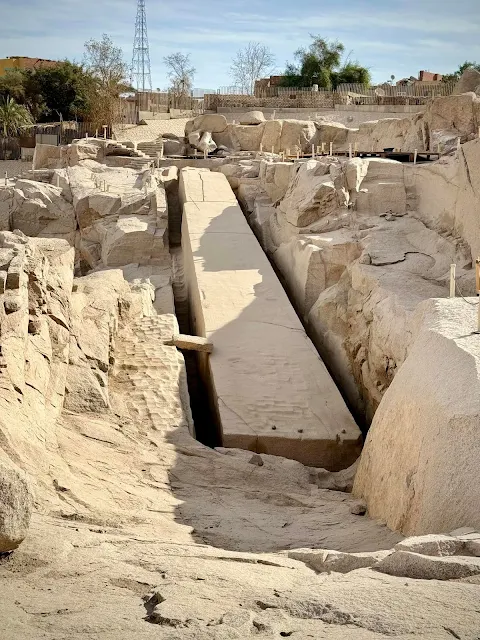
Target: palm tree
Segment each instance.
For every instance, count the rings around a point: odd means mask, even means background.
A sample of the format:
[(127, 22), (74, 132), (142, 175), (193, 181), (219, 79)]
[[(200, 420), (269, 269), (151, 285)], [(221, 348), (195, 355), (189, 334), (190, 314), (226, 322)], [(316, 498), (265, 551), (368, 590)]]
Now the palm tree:
[(8, 97), (0, 102), (0, 127), (4, 137), (12, 136), (16, 136), (25, 128), (33, 124), (33, 120), (31, 115), (27, 108), (18, 104), (12, 97)]

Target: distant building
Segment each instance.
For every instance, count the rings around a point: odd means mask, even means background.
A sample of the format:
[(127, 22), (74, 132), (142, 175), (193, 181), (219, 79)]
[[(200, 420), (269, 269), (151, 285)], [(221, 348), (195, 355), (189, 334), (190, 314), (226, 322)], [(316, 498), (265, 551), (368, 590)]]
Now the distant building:
[(10, 70), (21, 70), (54, 67), (59, 64), (58, 61), (49, 60), (47, 59), (33, 58), (22, 56), (11, 56), (0, 60), (0, 77), (6, 75), (6, 72)]
[(428, 71), (420, 71), (418, 80), (424, 82), (441, 82), (443, 78), (443, 74), (432, 73)]
[(419, 73), (418, 78), (412, 76), (408, 78), (404, 78), (400, 80), (395, 84), (398, 86), (402, 86), (415, 84), (419, 82), (427, 82), (438, 83), (442, 81), (444, 75), (422, 70)]
[(284, 76), (280, 75), (275, 75), (268, 78), (260, 79), (255, 81), (254, 92), (257, 96), (257, 92), (273, 87), (277, 87), (281, 85)]

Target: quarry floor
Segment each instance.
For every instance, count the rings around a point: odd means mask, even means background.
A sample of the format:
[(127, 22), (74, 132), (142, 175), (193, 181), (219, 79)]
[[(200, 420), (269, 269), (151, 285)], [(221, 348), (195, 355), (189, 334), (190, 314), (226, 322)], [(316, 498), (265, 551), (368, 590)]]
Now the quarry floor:
[[(350, 496), (320, 489), (308, 483), (308, 472), (302, 465), (280, 458), (266, 458), (262, 468), (249, 463), (251, 454), (237, 451), (215, 452), (199, 445), (186, 433), (178, 432), (165, 440), (152, 438), (148, 444), (132, 432), (133, 445), (128, 451), (115, 423), (82, 420), (81, 432), (74, 433), (74, 415), (62, 422), (64, 455), (73, 469), (74, 449), (82, 448), (82, 459), (75, 470), (79, 483), (91, 488), (92, 502), (99, 482), (110, 501), (116, 490), (107, 488), (113, 477), (122, 478), (122, 489), (139, 507), (147, 500), (153, 521), (135, 521), (136, 510), (122, 510), (121, 500), (117, 505), (119, 525), (102, 525), (101, 520), (81, 521), (35, 513), (28, 538), (16, 553), (0, 561), (0, 586), (2, 594), (0, 629), (1, 640), (86, 638), (108, 640), (147, 639), (312, 638), (369, 640), (379, 638), (476, 639), (479, 627), (478, 580), (443, 582), (395, 578), (363, 568), (346, 574), (319, 574), (278, 550), (305, 546), (361, 551), (392, 547), (400, 537), (367, 518), (350, 514)], [(149, 474), (141, 474), (149, 457)], [(160, 603), (161, 613), (152, 611)]]

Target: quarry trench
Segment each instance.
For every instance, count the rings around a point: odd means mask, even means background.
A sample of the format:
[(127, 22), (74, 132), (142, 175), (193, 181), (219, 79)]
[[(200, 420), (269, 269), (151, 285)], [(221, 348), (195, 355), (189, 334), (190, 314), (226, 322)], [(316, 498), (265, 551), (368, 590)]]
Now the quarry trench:
[[(207, 367), (200, 365), (198, 353), (183, 350), (187, 371), (187, 377), (192, 411), (197, 439), (203, 444), (214, 448), (222, 445), (221, 426), (215, 399), (215, 387), (211, 370)], [(169, 243), (173, 266), (173, 288), (175, 309), (181, 333), (192, 335), (199, 335), (191, 316), (191, 310), (186, 293), (182, 246), (182, 207), (179, 197), (179, 179), (169, 181), (165, 184), (168, 207), (169, 231)], [(306, 334), (313, 344), (319, 356), (335, 383), (337, 388), (360, 429), (364, 438), (367, 435), (371, 419), (352, 402), (342, 383), (342, 379), (331, 360), (329, 352), (319, 349), (311, 326), (301, 311), (291, 285), (286, 279), (285, 274), (262, 244), (254, 226), (249, 219), (245, 201), (238, 197), (237, 190), (233, 189), (235, 198), (271, 267), (282, 286)], [(216, 158), (196, 159), (192, 158), (165, 158), (162, 162), (164, 168), (172, 166), (180, 170), (187, 168), (208, 170), (217, 172), (225, 161)]]

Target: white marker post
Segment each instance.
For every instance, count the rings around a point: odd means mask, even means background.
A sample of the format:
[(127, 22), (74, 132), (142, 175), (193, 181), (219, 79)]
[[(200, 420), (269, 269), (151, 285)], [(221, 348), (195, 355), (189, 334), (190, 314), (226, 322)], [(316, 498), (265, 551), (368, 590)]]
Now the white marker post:
[[(477, 256), (476, 263), (476, 289), (477, 297), (480, 296), (480, 258), (478, 257)], [(477, 306), (478, 311), (477, 320), (477, 331), (474, 333), (480, 334), (480, 297), (479, 299), (479, 303)]]
[(276, 147), (272, 146), (272, 149), (271, 152), (273, 156), (275, 153), (275, 148)]
[(352, 159), (352, 143), (350, 143), (349, 146), (349, 158)]
[(417, 161), (418, 151), (416, 148), (414, 151), (414, 165), (416, 165)]
[(456, 264), (451, 264), (450, 267), (450, 293), (449, 297), (451, 298), (455, 298), (456, 297), (455, 292), (455, 288), (456, 268)]
[(459, 136), (457, 139), (457, 152), (460, 153), (461, 147), (461, 139)]
[(312, 159), (315, 159), (315, 145), (312, 145)]
[(108, 139), (107, 138), (107, 130), (108, 126), (107, 125), (103, 125), (104, 135), (104, 140)]
[(297, 146), (297, 153), (296, 155), (298, 161), (300, 157), (300, 152)]
[(329, 155), (332, 156), (333, 156), (333, 142), (330, 142), (330, 151)]
[(164, 147), (163, 142), (160, 149), (160, 159), (164, 160), (163, 159), (164, 155)]
[(276, 112), (276, 111), (274, 108), (273, 115), (272, 119), (275, 120)]
[(321, 152), (323, 156), (325, 153), (325, 142), (322, 142), (321, 145)]
[(263, 145), (261, 142), (260, 145), (259, 151), (262, 152), (263, 152)]

